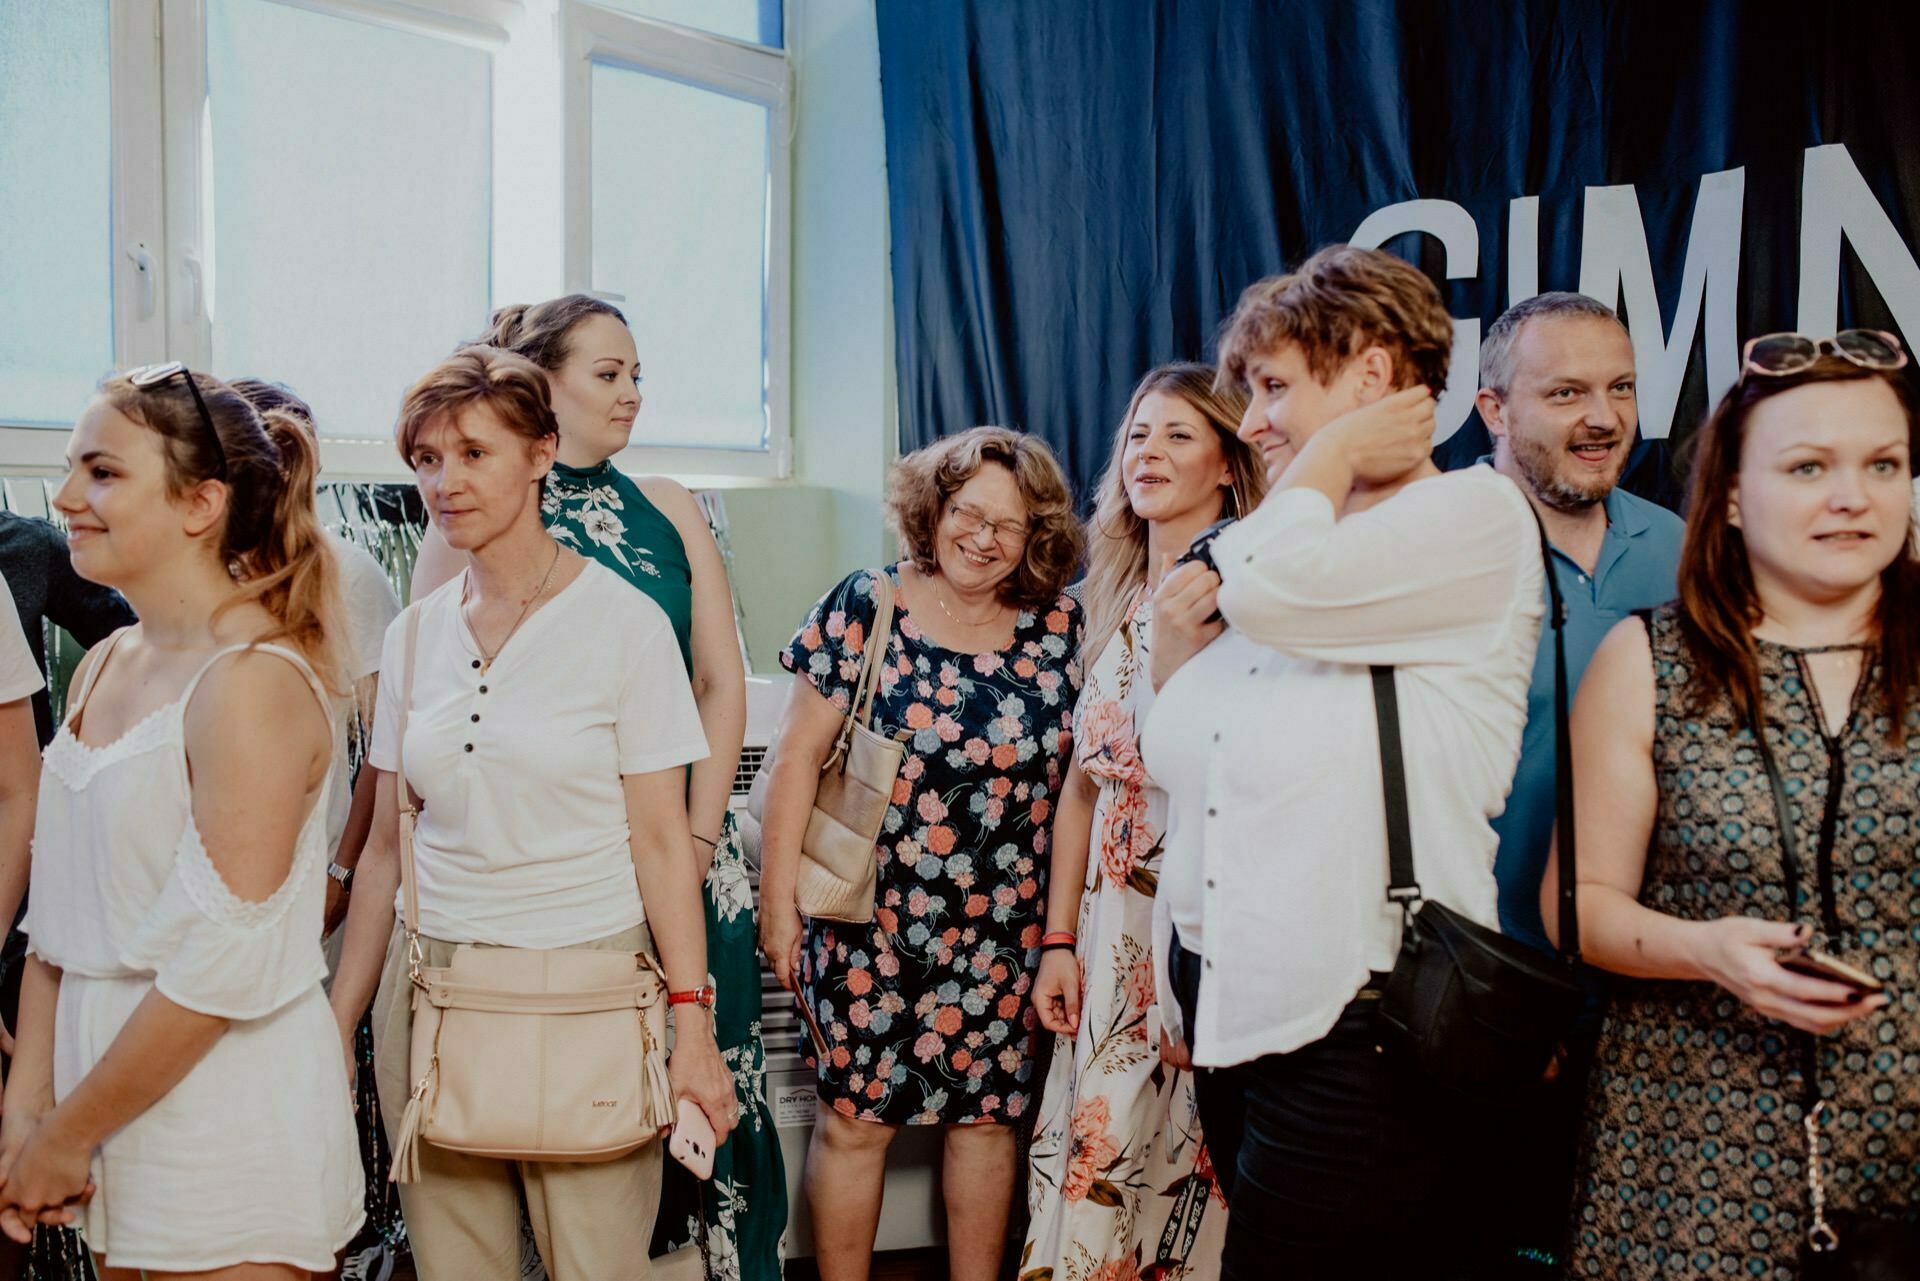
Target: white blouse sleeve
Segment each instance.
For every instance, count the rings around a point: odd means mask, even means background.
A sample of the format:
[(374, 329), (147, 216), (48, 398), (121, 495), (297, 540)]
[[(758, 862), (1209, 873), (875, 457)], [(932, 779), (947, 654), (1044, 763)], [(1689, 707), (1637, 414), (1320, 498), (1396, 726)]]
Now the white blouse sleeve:
[(1213, 548), (1222, 581), (1218, 599), (1221, 613), (1236, 629), (1262, 645), (1309, 660), (1368, 665), (1472, 663), (1486, 655), (1489, 635), (1506, 624), (1529, 582), (1538, 590), (1538, 536), (1525, 500), (1511, 482), (1486, 469), (1420, 481), (1374, 508), (1339, 520), (1327, 496), (1307, 487), (1272, 493), (1257, 510), (1221, 534)]
[(387, 628), (377, 670), (388, 675), (380, 681), (373, 720), (373, 733), (365, 760), (375, 768), (391, 773), (396, 768), (400, 712), (399, 702), (407, 694), (402, 677), (407, 614), (404, 610)]
[(638, 775), (690, 764), (706, 758), (710, 751), (674, 633), (666, 617), (656, 606), (640, 626), (645, 629), (627, 656), (615, 725), (621, 775)]
[(263, 901), (247, 901), (232, 895), (190, 823), (178, 847), (173, 869), (122, 958), (132, 968), (154, 972), (156, 990), (179, 1005), (214, 1017), (243, 1020), (265, 1017), (309, 991), (326, 976), (317, 926), (307, 928), (294, 910), (304, 883), (318, 871), (297, 856), (284, 883)]
[(0, 576), (0, 702), (9, 702), (30, 696), (44, 687), (45, 682), (34, 660), (13, 600), (4, 578)]

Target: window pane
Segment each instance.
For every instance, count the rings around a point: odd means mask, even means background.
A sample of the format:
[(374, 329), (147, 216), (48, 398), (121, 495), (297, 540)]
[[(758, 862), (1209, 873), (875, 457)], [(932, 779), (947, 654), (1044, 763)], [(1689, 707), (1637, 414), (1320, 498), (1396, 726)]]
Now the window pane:
[(636, 426), (634, 443), (763, 449), (767, 438), (764, 282), (768, 197), (768, 111), (765, 106), (619, 66), (597, 63), (592, 68), (592, 195), (594, 288), (624, 295), (646, 374), (646, 404)]
[(106, 0), (5, 0), (0, 3), (0, 318), (0, 422), (71, 425), (95, 385), (114, 365), (111, 196), (109, 12)]
[(256, 376), (287, 383), (312, 403), (323, 435), (377, 439), (390, 433), (404, 389), (457, 343), (483, 330), (490, 298), (490, 59), (484, 51), (424, 36), (258, 0), (210, 0), (207, 13), (213, 228), (208, 266), (215, 371), (223, 377)]
[(783, 48), (783, 0), (594, 0), (605, 7), (773, 48)]

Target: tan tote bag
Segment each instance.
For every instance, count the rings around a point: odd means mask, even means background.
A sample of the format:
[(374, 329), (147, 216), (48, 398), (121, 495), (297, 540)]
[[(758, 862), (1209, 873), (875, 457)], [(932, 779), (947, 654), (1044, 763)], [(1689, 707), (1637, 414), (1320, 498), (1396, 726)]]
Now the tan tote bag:
[[(866, 924), (873, 918), (878, 866), (875, 848), (905, 754), (904, 745), (872, 728), (872, 714), (891, 637), (895, 603), (891, 577), (884, 567), (873, 574), (876, 615), (865, 647), (861, 672), (834, 748), (822, 769), (812, 812), (803, 840), (796, 892), (797, 908), (804, 916)], [(777, 743), (766, 756), (749, 792), (748, 811), (756, 829), (762, 821)]]
[(395, 1140), (390, 1180), (405, 1183), (419, 1178), (418, 1143), (489, 1158), (588, 1163), (616, 1159), (654, 1140), (675, 1115), (666, 1066), (666, 979), (655, 959), (644, 953), (574, 948), (548, 950), (459, 945), (447, 967), (426, 967), (420, 940), (414, 838), (419, 802), (407, 780), (402, 757), (419, 623), (418, 609), (409, 611), (396, 770), (401, 793), (400, 860), (412, 1014), (409, 1079), (414, 1082)]

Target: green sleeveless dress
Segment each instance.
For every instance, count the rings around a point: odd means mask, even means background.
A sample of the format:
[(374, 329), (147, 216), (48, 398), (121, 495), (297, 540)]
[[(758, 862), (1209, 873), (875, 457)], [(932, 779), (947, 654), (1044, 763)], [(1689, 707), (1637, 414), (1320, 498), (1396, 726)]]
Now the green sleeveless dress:
[[(756, 909), (732, 811), (728, 812), (704, 887), (709, 965), (720, 997), (714, 1017), (717, 1044), (733, 1075), (741, 1113), (740, 1123), (716, 1155), (713, 1178), (701, 1185), (677, 1162), (668, 1161), (654, 1244), (655, 1255), (698, 1242), (709, 1281), (780, 1281), (788, 1208), (784, 1162), (766, 1096)], [(670, 619), (691, 672), (692, 572), (679, 531), (610, 460), (587, 470), (555, 463), (543, 496), (542, 513), (549, 530), (561, 543), (607, 566), (655, 600)]]

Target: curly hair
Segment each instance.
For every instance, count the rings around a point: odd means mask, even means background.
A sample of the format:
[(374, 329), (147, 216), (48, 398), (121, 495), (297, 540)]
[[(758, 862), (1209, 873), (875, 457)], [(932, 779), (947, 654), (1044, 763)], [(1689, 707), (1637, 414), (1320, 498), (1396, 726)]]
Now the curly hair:
[(887, 515), (913, 565), (924, 573), (936, 573), (936, 534), (953, 495), (987, 464), (999, 464), (1012, 473), (1027, 510), (1028, 535), (1016, 570), (1001, 584), (1001, 598), (1022, 609), (1036, 609), (1051, 604), (1079, 569), (1084, 546), (1084, 535), (1064, 472), (1052, 451), (1037, 438), (1002, 427), (982, 426), (951, 436), (900, 458), (892, 468), (886, 501)]
[(1452, 346), (1452, 321), (1437, 288), (1422, 271), (1383, 250), (1334, 245), (1317, 251), (1290, 274), (1266, 278), (1248, 287), (1221, 331), (1219, 386), (1245, 384), (1249, 362), (1289, 341), (1300, 346), (1312, 375), (1329, 383), (1343, 365), (1372, 343), (1390, 351), (1400, 388), (1426, 384), (1437, 397), (1446, 386)]

